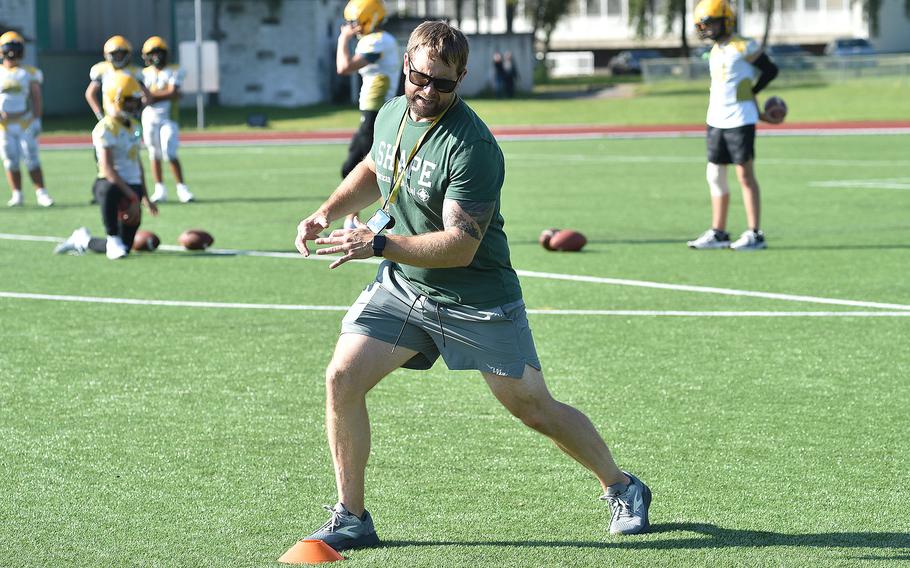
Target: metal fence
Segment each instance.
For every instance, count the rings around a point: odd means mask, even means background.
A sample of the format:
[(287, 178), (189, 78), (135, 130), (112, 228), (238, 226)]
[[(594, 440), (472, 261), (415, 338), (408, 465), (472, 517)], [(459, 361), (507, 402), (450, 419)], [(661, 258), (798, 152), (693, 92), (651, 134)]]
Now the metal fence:
[[(778, 57), (773, 59), (781, 71), (776, 80), (775, 84), (830, 83), (860, 78), (877, 77), (910, 77), (910, 55), (904, 54), (890, 55), (883, 54), (867, 56), (800, 56)], [(643, 82), (652, 83), (708, 79), (710, 75), (707, 59), (691, 57), (643, 60), (642, 65)]]

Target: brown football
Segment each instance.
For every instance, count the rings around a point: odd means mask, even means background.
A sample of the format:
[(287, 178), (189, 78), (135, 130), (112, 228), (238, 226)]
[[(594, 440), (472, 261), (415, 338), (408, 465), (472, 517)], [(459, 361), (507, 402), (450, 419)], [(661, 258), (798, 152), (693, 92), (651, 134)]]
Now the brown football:
[(557, 231), (549, 240), (549, 249), (556, 251), (579, 251), (584, 247), (587, 242), (586, 237), (579, 232), (568, 229)]
[(204, 250), (213, 244), (214, 239), (210, 233), (200, 229), (188, 229), (182, 233), (178, 238), (178, 243), (186, 249), (191, 250)]
[(783, 122), (788, 112), (788, 108), (785, 102), (782, 98), (776, 96), (772, 96), (765, 101), (764, 108), (764, 112), (767, 118), (773, 123), (778, 124)]
[(549, 228), (551, 229), (546, 229), (541, 232), (539, 238), (539, 242), (544, 248), (548, 250), (552, 250), (550, 246), (550, 239), (560, 230), (557, 228)]
[(132, 246), (132, 250), (137, 251), (143, 251), (150, 252), (156, 250), (160, 244), (160, 240), (158, 236), (152, 232), (144, 230), (139, 230), (136, 234)]

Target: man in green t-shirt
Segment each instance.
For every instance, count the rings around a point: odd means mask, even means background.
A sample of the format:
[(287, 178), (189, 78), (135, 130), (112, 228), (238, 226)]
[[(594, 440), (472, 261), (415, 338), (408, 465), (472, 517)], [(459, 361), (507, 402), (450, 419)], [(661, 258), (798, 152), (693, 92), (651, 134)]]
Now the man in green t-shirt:
[[(647, 530), (651, 492), (642, 481), (617, 467), (609, 450), (589, 419), (577, 410), (552, 398), (545, 384), (528, 322), (517, 275), (511, 266), (499, 197), (505, 174), (502, 152), (488, 128), (454, 92), (466, 73), (469, 46), (463, 34), (445, 22), (423, 22), (411, 35), (404, 57), (405, 95), (388, 101), (377, 114), (372, 150), (318, 209), (299, 224), (296, 245), (301, 254), (309, 255), (307, 240), (326, 246), (316, 254), (343, 254), (329, 268), (335, 268), (353, 259), (384, 256), (375, 281), (362, 293), (345, 317), (335, 351), (326, 373), (327, 388), (326, 425), (335, 468), (338, 500), (327, 523), (307, 538), (321, 540), (338, 550), (379, 544), (370, 514), (364, 509), (364, 474), (370, 447), (370, 429), (365, 400), (367, 392), (395, 368), (428, 369), (440, 355), (451, 370), (479, 370), (496, 398), (516, 417), (554, 441), (560, 449), (589, 469), (599, 480), (612, 509), (611, 534), (634, 534)], [(382, 206), (366, 225), (333, 231), (328, 237), (318, 237), (334, 221), (379, 199)]]

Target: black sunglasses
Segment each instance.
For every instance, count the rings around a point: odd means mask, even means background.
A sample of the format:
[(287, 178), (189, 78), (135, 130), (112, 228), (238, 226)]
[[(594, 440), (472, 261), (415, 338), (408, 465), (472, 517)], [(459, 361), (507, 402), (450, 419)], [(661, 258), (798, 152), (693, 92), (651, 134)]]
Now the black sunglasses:
[(433, 77), (415, 70), (409, 62), (409, 69), (408, 78), (411, 83), (419, 87), (425, 87), (431, 84), (439, 93), (450, 93), (454, 91), (457, 86), (458, 81), (449, 79), (439, 78)]

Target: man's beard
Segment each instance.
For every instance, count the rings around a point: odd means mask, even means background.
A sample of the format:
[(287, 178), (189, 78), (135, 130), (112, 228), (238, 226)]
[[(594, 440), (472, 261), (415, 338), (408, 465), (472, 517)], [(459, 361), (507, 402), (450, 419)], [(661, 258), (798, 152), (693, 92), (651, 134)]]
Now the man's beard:
[(438, 116), (444, 110), (441, 99), (434, 102), (427, 101), (425, 98), (419, 97), (419, 91), (406, 97), (410, 114), (415, 118), (430, 118)]

